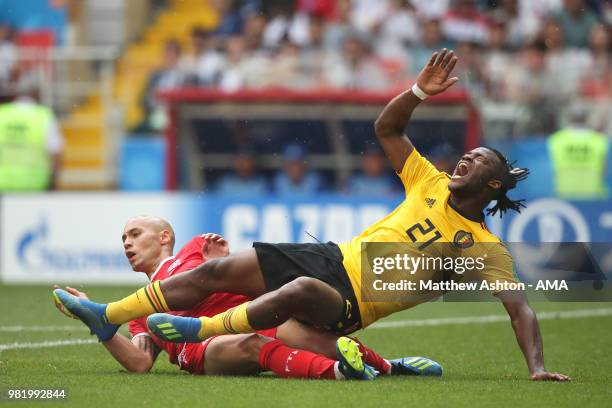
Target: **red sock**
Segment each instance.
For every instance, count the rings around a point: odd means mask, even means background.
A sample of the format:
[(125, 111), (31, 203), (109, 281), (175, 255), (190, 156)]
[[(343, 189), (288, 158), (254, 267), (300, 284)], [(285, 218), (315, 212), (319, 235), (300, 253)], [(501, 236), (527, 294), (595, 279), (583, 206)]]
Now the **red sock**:
[(335, 365), (336, 361), (320, 355), (304, 350), (291, 348), (286, 346), (279, 340), (275, 340), (265, 344), (261, 349), (259, 356), (259, 364), (263, 369), (273, 371), (278, 377), (287, 378), (336, 379), (335, 370)]
[(382, 375), (386, 375), (390, 372), (391, 366), (386, 360), (373, 350), (367, 347), (360, 342), (358, 342), (360, 351), (363, 355), (362, 358), (364, 362), (372, 367), (376, 370)]

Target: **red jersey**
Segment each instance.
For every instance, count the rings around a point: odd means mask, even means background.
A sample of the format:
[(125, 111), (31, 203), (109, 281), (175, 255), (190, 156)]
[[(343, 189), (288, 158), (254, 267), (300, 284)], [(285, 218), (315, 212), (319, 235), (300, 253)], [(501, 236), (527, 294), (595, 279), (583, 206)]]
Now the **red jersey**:
[[(202, 236), (195, 236), (174, 256), (163, 260), (150, 278), (151, 282), (165, 279), (174, 275), (193, 269), (205, 261), (202, 251), (205, 244), (206, 244)], [(174, 364), (178, 364), (180, 368), (194, 374), (201, 374), (203, 367), (203, 361), (207, 342), (195, 343), (175, 343), (160, 341), (156, 336), (151, 336), (157, 346), (168, 353), (170, 362)], [(204, 316), (211, 317), (251, 299), (247, 297), (228, 293), (214, 293), (206, 298), (190, 310), (170, 313), (181, 316), (199, 317)], [(146, 316), (129, 322), (129, 331), (133, 337), (140, 335), (149, 335), (146, 323)]]

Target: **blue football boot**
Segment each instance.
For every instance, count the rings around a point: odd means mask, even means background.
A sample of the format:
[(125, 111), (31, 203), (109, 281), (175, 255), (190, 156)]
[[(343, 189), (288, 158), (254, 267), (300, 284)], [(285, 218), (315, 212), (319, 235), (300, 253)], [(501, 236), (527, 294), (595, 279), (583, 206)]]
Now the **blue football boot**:
[(101, 342), (109, 340), (114, 336), (120, 326), (108, 322), (106, 315), (106, 304), (100, 304), (84, 299), (79, 298), (69, 293), (62, 289), (54, 289), (53, 294), (54, 302), (61, 312), (70, 317), (80, 319), (84, 324), (88, 326), (92, 335), (96, 335)]
[(206, 339), (200, 338), (198, 334), (202, 326), (201, 319), (190, 317), (183, 317), (165, 313), (155, 313), (147, 317), (147, 326), (150, 331), (161, 340), (176, 343), (198, 343)]
[(430, 359), (422, 357), (406, 357), (388, 361), (391, 365), (391, 375), (403, 375), (426, 376), (441, 376), (443, 372), (442, 366), (438, 363)]

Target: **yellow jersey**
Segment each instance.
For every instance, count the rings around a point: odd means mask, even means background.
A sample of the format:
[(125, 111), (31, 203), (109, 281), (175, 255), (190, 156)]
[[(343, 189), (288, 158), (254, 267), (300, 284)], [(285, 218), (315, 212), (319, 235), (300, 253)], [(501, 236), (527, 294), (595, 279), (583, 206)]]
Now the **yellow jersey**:
[[(458, 251), (465, 257), (482, 251), (482, 247), (473, 247), (473, 243), (488, 243), (485, 267), (477, 273), (479, 279), (491, 282), (516, 282), (513, 272), (513, 264), (511, 256), (499, 239), (488, 230), (484, 221), (472, 220), (461, 215), (449, 203), (450, 192), (448, 188), (450, 175), (439, 171), (415, 149), (408, 157), (399, 176), (405, 188), (405, 199), (394, 211), (368, 228), (358, 236), (339, 245), (343, 258), (343, 263), (358, 301), (361, 315), (362, 327), (366, 327), (377, 320), (392, 313), (412, 307), (443, 294), (436, 291), (429, 299), (423, 296), (400, 302), (374, 301), (376, 295), (371, 285), (362, 285), (362, 244), (372, 242), (403, 243), (420, 243), (419, 250), (433, 243), (453, 243), (435, 247), (446, 248), (456, 256)], [(416, 271), (411, 277), (415, 280), (424, 278), (422, 271)]]

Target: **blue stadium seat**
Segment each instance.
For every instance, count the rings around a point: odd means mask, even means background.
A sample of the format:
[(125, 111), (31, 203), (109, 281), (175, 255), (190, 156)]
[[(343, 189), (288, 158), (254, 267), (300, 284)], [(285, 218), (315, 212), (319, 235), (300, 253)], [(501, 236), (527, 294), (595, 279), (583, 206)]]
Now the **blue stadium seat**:
[(141, 137), (134, 137), (133, 136), (125, 139), (120, 148), (119, 173), (119, 187), (121, 190), (142, 191), (158, 191), (165, 189), (165, 166), (166, 144), (166, 140), (161, 138)]

